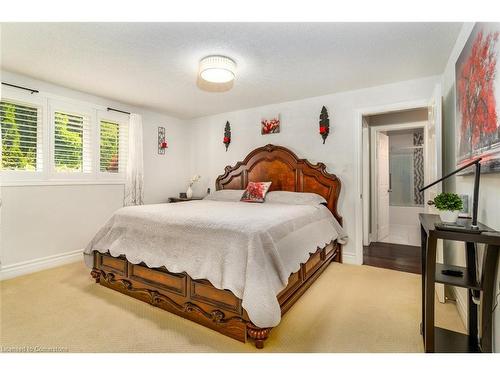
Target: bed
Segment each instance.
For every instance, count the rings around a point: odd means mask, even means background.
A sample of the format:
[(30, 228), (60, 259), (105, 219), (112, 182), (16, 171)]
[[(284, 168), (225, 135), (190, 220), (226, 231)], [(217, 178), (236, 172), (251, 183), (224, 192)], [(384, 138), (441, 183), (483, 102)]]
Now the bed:
[[(295, 206), (267, 203), (218, 202), (208, 200), (124, 208), (105, 225), (85, 250), (88, 264), (92, 267), (91, 275), (97, 283), (203, 325), (242, 342), (252, 339), (257, 348), (262, 348), (273, 327), (332, 261), (341, 262), (342, 220), (336, 209), (342, 183), (335, 175), (327, 173), (324, 163), (312, 164), (304, 159), (299, 159), (292, 151), (280, 146), (268, 145), (254, 150), (242, 161), (233, 166), (226, 166), (225, 173), (216, 178), (216, 189), (225, 191), (242, 190), (252, 181), (272, 181), (270, 191), (281, 191), (314, 193), (324, 198), (324, 204), (315, 206)], [(311, 245), (312, 238), (322, 246)], [(338, 233), (332, 241), (333, 232)]]

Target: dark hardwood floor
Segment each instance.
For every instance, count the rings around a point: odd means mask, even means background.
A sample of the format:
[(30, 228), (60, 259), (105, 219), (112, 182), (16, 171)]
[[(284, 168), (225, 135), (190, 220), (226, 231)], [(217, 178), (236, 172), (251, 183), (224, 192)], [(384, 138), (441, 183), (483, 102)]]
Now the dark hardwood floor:
[(420, 247), (396, 244), (377, 242), (372, 242), (369, 246), (365, 246), (363, 250), (363, 264), (372, 266), (419, 274), (421, 273), (421, 251)]

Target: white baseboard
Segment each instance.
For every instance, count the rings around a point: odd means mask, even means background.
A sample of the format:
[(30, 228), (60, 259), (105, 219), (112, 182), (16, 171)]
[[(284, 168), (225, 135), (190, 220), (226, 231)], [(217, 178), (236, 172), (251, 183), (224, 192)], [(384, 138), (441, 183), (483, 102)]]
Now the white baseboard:
[(342, 263), (359, 265), (361, 264), (358, 260), (355, 254), (347, 253), (343, 253), (342, 256)]
[(80, 249), (68, 252), (22, 262), (0, 267), (0, 280), (4, 280), (27, 274), (51, 268), (58, 266), (83, 260), (83, 250)]
[(467, 330), (468, 328), (468, 324), (467, 309), (466, 302), (463, 298), (462, 294), (457, 292), (457, 287), (451, 286), (450, 289), (456, 301), (456, 306), (460, 317)]

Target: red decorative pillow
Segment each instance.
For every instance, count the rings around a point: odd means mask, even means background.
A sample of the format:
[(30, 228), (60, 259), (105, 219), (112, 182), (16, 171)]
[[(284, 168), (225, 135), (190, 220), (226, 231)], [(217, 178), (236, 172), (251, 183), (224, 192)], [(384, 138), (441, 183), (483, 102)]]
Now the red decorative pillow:
[(249, 182), (246, 189), (241, 198), (241, 201), (248, 202), (253, 202), (260, 203), (264, 202), (265, 196), (267, 192), (271, 185), (271, 182)]

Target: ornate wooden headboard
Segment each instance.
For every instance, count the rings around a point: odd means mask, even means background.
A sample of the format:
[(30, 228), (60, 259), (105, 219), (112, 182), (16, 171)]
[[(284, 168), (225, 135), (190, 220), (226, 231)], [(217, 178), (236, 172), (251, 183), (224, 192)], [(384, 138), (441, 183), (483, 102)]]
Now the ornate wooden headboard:
[(219, 176), (216, 181), (216, 189), (245, 189), (249, 181), (272, 181), (270, 191), (279, 190), (301, 192), (311, 192), (323, 196), (327, 202), (327, 206), (341, 225), (342, 219), (337, 210), (337, 203), (341, 188), (341, 183), (337, 176), (326, 172), (326, 167), (323, 163), (313, 164), (305, 159), (300, 159), (291, 151), (284, 147), (269, 144), (256, 149), (249, 153), (245, 159), (234, 166), (226, 166), (224, 174)]

